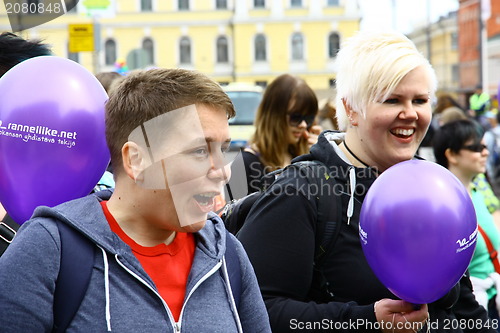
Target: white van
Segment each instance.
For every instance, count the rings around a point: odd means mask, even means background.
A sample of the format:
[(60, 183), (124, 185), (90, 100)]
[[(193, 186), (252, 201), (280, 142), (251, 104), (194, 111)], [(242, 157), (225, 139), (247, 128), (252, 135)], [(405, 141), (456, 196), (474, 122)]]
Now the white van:
[(233, 102), (236, 113), (235, 117), (229, 120), (231, 140), (231, 150), (238, 150), (246, 146), (248, 141), (254, 132), (254, 123), (256, 112), (262, 98), (263, 92), (263, 88), (253, 84), (236, 82), (238, 83), (231, 83), (223, 87), (224, 90)]

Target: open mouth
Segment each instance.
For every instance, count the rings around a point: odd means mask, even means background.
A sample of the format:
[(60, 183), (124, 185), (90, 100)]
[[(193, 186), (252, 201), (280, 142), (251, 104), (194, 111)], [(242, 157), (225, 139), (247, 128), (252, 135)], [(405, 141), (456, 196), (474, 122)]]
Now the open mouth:
[(204, 212), (208, 212), (213, 210), (215, 204), (214, 199), (219, 193), (215, 192), (206, 192), (208, 193), (204, 193), (198, 194), (193, 196), (200, 209)]
[(399, 138), (406, 139), (410, 137), (414, 134), (415, 130), (416, 129), (405, 129), (397, 128), (399, 129), (394, 129), (390, 131), (393, 135)]

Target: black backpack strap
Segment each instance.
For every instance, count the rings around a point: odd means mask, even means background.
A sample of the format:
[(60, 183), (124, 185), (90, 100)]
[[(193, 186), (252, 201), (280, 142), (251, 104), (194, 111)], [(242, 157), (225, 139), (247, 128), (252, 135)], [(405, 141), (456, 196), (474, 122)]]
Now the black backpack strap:
[(329, 283), (324, 274), (323, 267), (325, 255), (334, 245), (340, 230), (340, 224), (342, 220), (341, 200), (341, 196), (336, 187), (337, 182), (334, 177), (330, 174), (329, 169), (325, 164), (320, 161), (300, 161), (291, 165), (296, 164), (308, 178), (309, 186), (313, 185), (316, 192), (315, 197), (317, 201), (316, 240), (316, 244), (314, 258), (314, 272), (312, 286), (309, 296), (312, 300), (319, 302), (327, 302), (332, 300), (334, 296), (330, 289)]
[(314, 186), (315, 196), (318, 208), (317, 215), (317, 235), (315, 255), (315, 263), (321, 262), (324, 256), (332, 246), (338, 235), (340, 230), (341, 210), (337, 209), (341, 203), (341, 197), (336, 188), (337, 183), (334, 177), (330, 175), (328, 167), (320, 161), (303, 161), (292, 163), (302, 169), (307, 168), (303, 173), (307, 176), (309, 184)]
[(236, 245), (234, 241), (230, 235), (230, 232), (226, 230), (226, 253), (225, 251), (226, 266), (232, 293), (236, 306), (237, 310), (239, 311), (242, 289), (242, 280), (240, 262), (237, 254)]
[(57, 221), (61, 242), (61, 261), (59, 274), (56, 283), (53, 308), (54, 308), (54, 327), (53, 332), (64, 332), (73, 318), (80, 306), (89, 284), (94, 264), (94, 257), (95, 247), (93, 243), (71, 227), (63, 222)]
[(221, 215), (221, 219), (224, 221), (226, 229), (235, 235), (240, 230), (244, 223), (245, 219), (253, 205), (261, 196), (262, 192), (254, 192), (239, 200), (234, 200), (225, 206)]
[(0, 223), (0, 256), (2, 255), (4, 251), (5, 251), (12, 241), (16, 234), (16, 233), (20, 226), (7, 214), (4, 218)]

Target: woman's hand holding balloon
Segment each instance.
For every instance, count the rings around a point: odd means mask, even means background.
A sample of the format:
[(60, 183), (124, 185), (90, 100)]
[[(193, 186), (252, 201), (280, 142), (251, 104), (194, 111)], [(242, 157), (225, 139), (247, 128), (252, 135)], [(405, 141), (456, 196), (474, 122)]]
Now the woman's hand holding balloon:
[(381, 331), (385, 333), (391, 333), (395, 332), (402, 333), (413, 333), (418, 332), (424, 328), (429, 317), (427, 304), (421, 305), (419, 309), (415, 309), (414, 305), (408, 302), (401, 300), (382, 299), (382, 300), (375, 302), (374, 309), (377, 321), (380, 323)]

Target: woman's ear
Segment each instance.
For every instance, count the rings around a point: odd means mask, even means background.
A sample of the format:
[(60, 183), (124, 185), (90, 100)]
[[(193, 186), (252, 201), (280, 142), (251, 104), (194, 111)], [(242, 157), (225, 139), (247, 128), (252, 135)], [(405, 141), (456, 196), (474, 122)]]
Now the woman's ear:
[(358, 112), (353, 111), (352, 107), (348, 104), (344, 98), (342, 100), (348, 121), (350, 126), (357, 126), (358, 124)]
[(444, 153), (445, 157), (447, 158), (449, 166), (450, 165), (454, 165), (458, 163), (457, 156), (458, 154), (454, 152), (449, 148), (447, 148)]
[(137, 183), (142, 183), (144, 176), (144, 171), (150, 163), (148, 158), (146, 162), (146, 156), (140, 146), (135, 143), (129, 141), (124, 144), (122, 148), (122, 155), (123, 167), (127, 175)]

